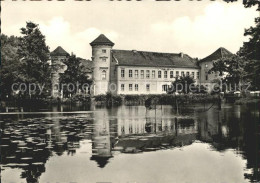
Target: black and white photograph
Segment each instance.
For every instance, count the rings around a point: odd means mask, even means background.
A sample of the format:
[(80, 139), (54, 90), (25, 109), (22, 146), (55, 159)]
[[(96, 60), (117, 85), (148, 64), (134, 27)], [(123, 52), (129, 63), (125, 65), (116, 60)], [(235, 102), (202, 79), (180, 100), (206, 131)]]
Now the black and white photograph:
[(1, 163), (0, 182), (5, 183), (260, 183), (260, 0), (105, 0), (1, 0), (1, 20), (0, 109), (0, 151)]

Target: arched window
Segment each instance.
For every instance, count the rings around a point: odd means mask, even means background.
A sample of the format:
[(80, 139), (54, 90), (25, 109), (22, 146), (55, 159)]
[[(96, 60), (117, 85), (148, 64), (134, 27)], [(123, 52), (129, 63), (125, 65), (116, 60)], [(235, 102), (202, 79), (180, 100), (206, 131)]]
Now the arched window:
[(102, 74), (101, 76), (102, 80), (106, 80), (106, 71), (104, 70), (103, 69)]

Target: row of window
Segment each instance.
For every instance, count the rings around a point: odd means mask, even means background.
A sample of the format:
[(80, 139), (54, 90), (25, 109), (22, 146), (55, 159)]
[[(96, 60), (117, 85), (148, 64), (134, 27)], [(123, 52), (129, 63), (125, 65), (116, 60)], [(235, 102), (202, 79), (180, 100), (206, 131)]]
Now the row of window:
[[(134, 91), (138, 91), (139, 89), (139, 85), (138, 84), (134, 84), (133, 86), (133, 84), (129, 84), (128, 87), (129, 91), (133, 91), (133, 88), (134, 90)], [(162, 91), (167, 91), (169, 89), (170, 85), (164, 84), (166, 85), (162, 85)], [(125, 91), (125, 84), (121, 84), (121, 91)], [(150, 84), (146, 84), (146, 91), (150, 91)], [(134, 88), (133, 87), (134, 85)]]
[[(143, 70), (141, 70), (140, 73), (140, 78), (143, 79), (144, 79), (144, 77), (148, 79), (150, 78), (150, 70), (146, 70), (146, 72)], [(168, 78), (168, 71), (163, 71), (163, 74), (162, 71), (158, 71), (158, 78), (162, 78), (162, 73), (164, 78)], [(185, 76), (185, 72), (183, 70), (181, 73), (178, 71), (175, 72), (175, 76), (177, 79), (180, 75), (183, 77)], [(195, 79), (195, 72), (191, 72), (191, 73), (187, 71), (186, 74), (186, 76), (190, 76)], [(135, 78), (139, 78), (139, 70), (134, 70), (134, 76)], [(121, 69), (121, 78), (125, 78), (125, 69)], [(155, 78), (156, 77), (156, 73), (155, 70), (152, 70), (151, 74), (151, 78)], [(133, 70), (129, 70), (128, 76), (130, 77), (128, 78), (133, 78)], [(174, 71), (170, 71), (169, 74), (170, 74), (170, 78), (174, 78)], [(196, 78), (199, 79), (199, 72), (196, 72)]]
[[(137, 91), (139, 90), (139, 85), (137, 84), (134, 85), (134, 90)], [(133, 84), (129, 84), (129, 85), (128, 88), (129, 86), (129, 91), (133, 91)], [(125, 84), (121, 84), (121, 91), (125, 91)], [(146, 84), (146, 91), (150, 91), (150, 84)]]

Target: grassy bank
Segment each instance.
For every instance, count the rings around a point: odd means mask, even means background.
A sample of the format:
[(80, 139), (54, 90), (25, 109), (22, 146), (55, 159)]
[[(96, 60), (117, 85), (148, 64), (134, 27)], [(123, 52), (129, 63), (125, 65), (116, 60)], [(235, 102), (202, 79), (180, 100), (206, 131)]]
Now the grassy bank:
[(120, 104), (129, 105), (145, 105), (145, 101), (149, 100), (153, 100), (156, 104), (161, 105), (175, 105), (177, 99), (178, 103), (198, 103), (211, 102), (216, 101), (218, 97), (213, 95), (205, 94), (195, 94), (189, 95), (191, 94), (175, 95), (170, 94), (154, 95), (114, 95), (109, 94), (105, 95), (99, 95), (94, 97), (94, 101), (98, 104), (103, 105), (101, 104), (105, 104), (122, 105)]
[(241, 99), (235, 101), (235, 104), (239, 105), (248, 104), (260, 104), (260, 98), (258, 97), (247, 97), (243, 98), (239, 98)]

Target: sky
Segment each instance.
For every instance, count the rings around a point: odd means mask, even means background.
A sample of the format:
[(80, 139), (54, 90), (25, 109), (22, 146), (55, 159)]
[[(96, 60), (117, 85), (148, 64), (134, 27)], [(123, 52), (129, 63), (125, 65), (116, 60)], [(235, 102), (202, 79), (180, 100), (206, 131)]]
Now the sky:
[(106, 35), (109, 39), (115, 43), (114, 49), (148, 51), (174, 53), (184, 52), (192, 57), (204, 58), (220, 47), (224, 47), (235, 54), (248, 38), (243, 35), (245, 29), (254, 25), (254, 18), (258, 16), (255, 8), (244, 8), (241, 0), (235, 3), (227, 3), (221, 0), (211, 1), (207, 0), (203, 1), (171, 1), (159, 2), (149, 0), (137, 1), (116, 1), (102, 0), (82, 1), (68, 0), (64, 2), (54, 1), (1, 1), (2, 10), (1, 15), (1, 29), (3, 34), (10, 35), (21, 36), (19, 29), (26, 26), (26, 21), (32, 21), (38, 24), (42, 33), (46, 36), (46, 42), (52, 52), (57, 46), (61, 46), (69, 53), (73, 53), (80, 57), (87, 59), (91, 59), (91, 46), (88, 44), (95, 39), (101, 33)]

